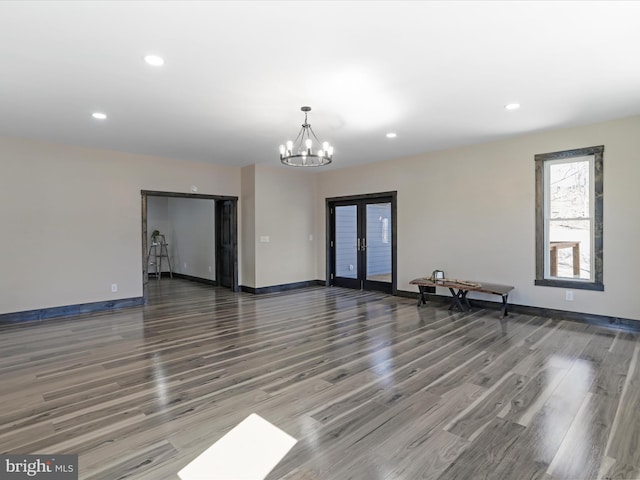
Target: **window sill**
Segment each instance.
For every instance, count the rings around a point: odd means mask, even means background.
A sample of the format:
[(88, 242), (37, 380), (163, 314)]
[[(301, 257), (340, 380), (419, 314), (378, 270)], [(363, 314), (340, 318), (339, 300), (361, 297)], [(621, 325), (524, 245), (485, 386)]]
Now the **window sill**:
[(560, 280), (554, 279), (537, 279), (534, 281), (534, 285), (539, 286), (545, 286), (552, 287), (588, 290), (599, 291), (604, 291), (604, 284), (592, 282), (575, 280), (565, 279)]

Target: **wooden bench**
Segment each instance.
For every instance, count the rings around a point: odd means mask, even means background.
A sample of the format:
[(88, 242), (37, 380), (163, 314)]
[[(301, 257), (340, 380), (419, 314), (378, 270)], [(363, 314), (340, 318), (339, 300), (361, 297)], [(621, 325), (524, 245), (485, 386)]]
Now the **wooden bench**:
[(508, 316), (508, 296), (510, 291), (514, 289), (513, 286), (488, 283), (483, 283), (468, 281), (448, 279), (440, 280), (433, 280), (429, 278), (419, 278), (411, 281), (410, 284), (418, 286), (420, 297), (419, 295), (418, 306), (426, 303), (427, 288), (435, 289), (437, 287), (448, 288), (452, 296), (449, 310), (456, 308), (462, 311), (469, 311), (471, 307), (467, 298), (468, 292), (473, 291), (482, 293), (493, 294), (501, 296), (502, 302), (502, 313), (501, 318)]

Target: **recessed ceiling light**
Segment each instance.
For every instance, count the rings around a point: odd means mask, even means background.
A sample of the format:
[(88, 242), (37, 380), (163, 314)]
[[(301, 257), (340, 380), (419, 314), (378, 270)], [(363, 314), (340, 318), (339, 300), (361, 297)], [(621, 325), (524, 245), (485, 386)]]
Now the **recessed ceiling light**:
[(389, 138), (396, 138), (397, 136), (397, 134), (392, 132), (390, 132), (386, 134), (386, 137)]
[(145, 62), (150, 65), (155, 66), (162, 66), (164, 63), (164, 59), (159, 56), (155, 55), (148, 55), (144, 57)]
[(520, 108), (520, 104), (518, 103), (512, 103), (505, 105), (504, 109), (505, 108), (507, 110), (515, 110)]
[(92, 114), (92, 117), (96, 119), (103, 120), (107, 118), (107, 115), (103, 113), (100, 112), (96, 112)]

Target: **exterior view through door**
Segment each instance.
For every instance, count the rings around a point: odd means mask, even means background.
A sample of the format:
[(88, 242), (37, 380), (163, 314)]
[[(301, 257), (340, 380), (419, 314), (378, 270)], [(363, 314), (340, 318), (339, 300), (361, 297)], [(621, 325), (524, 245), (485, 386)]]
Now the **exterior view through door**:
[(396, 286), (395, 263), (396, 265), (395, 230), (395, 192), (386, 194), (379, 194), (328, 200), (329, 226), (329, 243), (328, 252), (330, 285), (359, 289), (382, 291), (395, 294)]

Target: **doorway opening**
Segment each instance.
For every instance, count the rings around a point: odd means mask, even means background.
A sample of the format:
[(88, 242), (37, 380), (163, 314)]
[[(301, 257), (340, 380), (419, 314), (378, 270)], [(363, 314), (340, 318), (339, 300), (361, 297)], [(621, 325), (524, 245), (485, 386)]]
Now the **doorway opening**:
[(373, 290), (396, 294), (397, 290), (397, 251), (396, 192), (389, 192), (327, 199), (327, 276), (329, 285), (366, 290)]
[[(149, 252), (148, 207), (150, 202), (159, 199), (174, 199), (209, 200), (213, 204), (207, 207), (213, 211), (213, 240), (206, 246), (200, 248), (212, 249), (203, 253), (213, 260), (213, 265), (200, 266), (198, 267), (208, 269), (215, 281), (206, 281), (211, 284), (228, 288), (235, 292), (239, 292), (238, 281), (237, 201), (237, 197), (212, 195), (192, 194), (141, 190), (142, 210), (142, 254), (143, 276), (143, 297), (146, 304), (148, 291), (149, 273), (149, 265), (148, 256)], [(182, 277), (189, 278), (189, 274)], [(160, 277), (163, 272), (158, 272)]]

